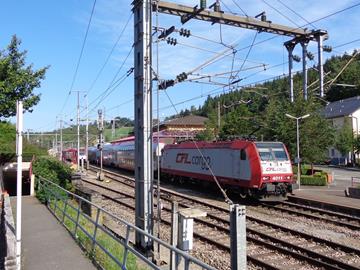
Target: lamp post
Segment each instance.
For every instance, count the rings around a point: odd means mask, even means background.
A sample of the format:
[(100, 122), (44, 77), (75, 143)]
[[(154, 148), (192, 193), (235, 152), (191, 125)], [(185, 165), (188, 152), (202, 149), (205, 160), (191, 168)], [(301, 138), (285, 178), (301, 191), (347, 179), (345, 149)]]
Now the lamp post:
[[(356, 117), (352, 115), (350, 115), (351, 120), (352, 132), (354, 131), (354, 124), (353, 119), (355, 119), (356, 123), (356, 128), (355, 137), (357, 141), (359, 128), (358, 123), (358, 117)], [(352, 156), (353, 160), (352, 162), (354, 168), (356, 165), (356, 156), (354, 146), (354, 142), (353, 145), (353, 149), (352, 149), (353, 151)]]
[(298, 166), (297, 175), (297, 180), (300, 190), (300, 182), (301, 184), (300, 177), (300, 151), (299, 138), (300, 140), (299, 131), (299, 120), (306, 118), (310, 116), (310, 114), (307, 114), (300, 117), (295, 117), (289, 114), (284, 114), (288, 117), (296, 120), (296, 122), (297, 128), (296, 126), (297, 132), (297, 168)]

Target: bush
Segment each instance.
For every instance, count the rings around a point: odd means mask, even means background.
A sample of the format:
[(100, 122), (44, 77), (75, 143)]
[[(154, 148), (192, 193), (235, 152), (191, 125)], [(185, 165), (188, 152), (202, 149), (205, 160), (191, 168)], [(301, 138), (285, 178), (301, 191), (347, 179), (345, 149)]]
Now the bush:
[(33, 167), (33, 172), (36, 177), (35, 185), (36, 195), (40, 201), (44, 203), (46, 201), (45, 194), (44, 190), (40, 187), (38, 177), (42, 177), (68, 190), (72, 190), (73, 188), (71, 182), (71, 177), (72, 171), (69, 166), (64, 164), (58, 160), (54, 158), (50, 157), (40, 157), (35, 160), (32, 165)]
[(309, 176), (307, 175), (301, 175), (301, 185), (308, 185), (319, 186), (323, 186), (327, 185), (327, 180), (326, 175), (322, 174), (324, 173), (319, 173), (320, 175)]

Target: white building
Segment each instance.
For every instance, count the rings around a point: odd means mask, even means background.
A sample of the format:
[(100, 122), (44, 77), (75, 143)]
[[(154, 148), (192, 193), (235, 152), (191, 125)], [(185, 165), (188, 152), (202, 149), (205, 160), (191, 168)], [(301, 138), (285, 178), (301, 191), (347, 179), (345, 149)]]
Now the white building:
[[(334, 128), (340, 130), (346, 123), (352, 128), (354, 136), (358, 136), (359, 132), (360, 116), (360, 96), (354, 97), (330, 103), (326, 106), (324, 110), (324, 114), (325, 118), (331, 120)], [(351, 152), (344, 156), (335, 148), (331, 147), (328, 154), (332, 164), (345, 164), (348, 162), (352, 162), (353, 156)]]

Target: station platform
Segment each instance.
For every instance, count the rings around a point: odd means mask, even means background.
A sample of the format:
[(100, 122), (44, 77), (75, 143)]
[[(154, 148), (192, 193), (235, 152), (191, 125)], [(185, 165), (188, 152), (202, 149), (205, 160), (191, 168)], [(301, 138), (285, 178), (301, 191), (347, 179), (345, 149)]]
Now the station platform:
[(289, 201), (298, 202), (311, 206), (318, 207), (328, 210), (334, 210), (343, 212), (343, 213), (360, 217), (360, 199), (346, 197), (345, 192), (346, 189), (351, 186), (351, 177), (360, 177), (360, 170), (346, 169), (347, 170), (342, 169), (341, 171), (336, 168), (327, 167), (323, 166), (321, 169), (333, 174), (334, 178), (333, 182), (329, 185), (320, 187), (310, 186), (301, 186), (299, 190), (295, 190), (293, 195), (289, 195), (288, 198)]
[[(70, 269), (82, 270), (97, 269), (85, 255), (67, 231), (48, 210), (45, 205), (41, 204), (35, 197), (27, 196), (23, 196), (22, 201), (22, 268), (28, 270), (54, 270), (63, 269), (72, 270)], [(16, 197), (11, 197), (12, 208), (16, 211)], [(13, 211), (14, 217), (17, 216)]]

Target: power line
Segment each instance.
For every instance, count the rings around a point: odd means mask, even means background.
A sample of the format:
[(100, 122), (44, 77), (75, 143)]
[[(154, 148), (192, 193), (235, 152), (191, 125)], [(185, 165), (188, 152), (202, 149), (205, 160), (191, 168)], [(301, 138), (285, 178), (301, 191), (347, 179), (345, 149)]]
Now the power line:
[(133, 49), (133, 45), (127, 55), (118, 69), (116, 73), (113, 77), (112, 80), (107, 88), (101, 93), (95, 99), (90, 102), (89, 107), (93, 104), (100, 98), (101, 98), (107, 94), (107, 93), (123, 76), (119, 79), (116, 82), (116, 78), (122, 69), (131, 53)]
[(290, 18), (284, 14), (279, 10), (264, 0), (261, 1), (263, 2), (272, 9), (274, 10), (283, 17), (287, 19), (288, 21), (292, 22), (295, 26), (300, 27), (297, 23)]
[[(232, 0), (232, 1), (241, 11), (247, 18), (248, 16), (247, 14), (236, 1)], [(222, 0), (221, 2), (224, 4), (224, 3)]]
[(77, 76), (78, 70), (81, 60), (86, 42), (89, 30), (94, 12), (96, 4), (96, 0), (94, 0), (90, 17), (88, 22), (86, 32), (83, 41), (82, 46), (79, 57), (77, 63), (76, 67), (68, 94), (62, 107), (59, 114), (61, 114), (65, 107), (68, 101), (71, 94), (71, 92), (73, 89), (74, 84)]
[(311, 22), (311, 23), (315, 23), (317, 22), (325, 19), (338, 14), (343, 12), (349, 10), (358, 6), (360, 6), (360, 3), (356, 3), (358, 4), (355, 4), (351, 6), (345, 8), (329, 14), (325, 16), (319, 18)]
[(310, 22), (299, 13), (294, 10), (280, 0), (276, 0), (280, 3), (285, 7), (291, 11), (302, 19), (307, 23), (313, 27), (314, 28), (318, 28), (315, 25)]
[(88, 23), (84, 39), (83, 40), (81, 51), (78, 59), (74, 75), (73, 76), (73, 77), (69, 93), (70, 94), (73, 89), (73, 86), (77, 76), (78, 70), (80, 64), (84, 49), (88, 34), (90, 26), (94, 12), (96, 4), (96, 0), (94, 0), (94, 1), (90, 17)]
[(87, 96), (89, 93), (93, 88), (98, 79), (103, 71), (109, 60), (114, 51), (118, 44), (126, 29), (131, 19), (133, 14), (131, 13), (121, 32), (118, 37), (116, 41), (108, 55), (104, 63), (98, 73), (91, 85), (88, 91)]

